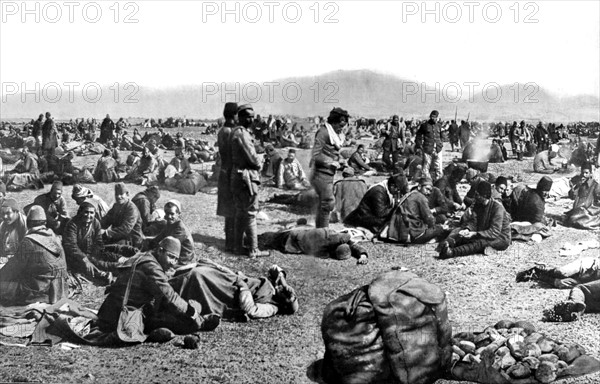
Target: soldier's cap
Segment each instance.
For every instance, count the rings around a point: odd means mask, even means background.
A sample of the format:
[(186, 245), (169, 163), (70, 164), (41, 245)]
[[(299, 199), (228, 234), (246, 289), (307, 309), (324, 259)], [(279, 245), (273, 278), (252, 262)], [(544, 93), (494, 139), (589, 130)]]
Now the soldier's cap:
[(177, 207), (179, 212), (181, 213), (182, 209), (182, 206), (180, 201), (175, 199), (171, 199), (165, 203), (165, 209), (167, 205), (173, 205)]
[(223, 113), (224, 117), (234, 116), (238, 111), (238, 104), (234, 102), (227, 102), (224, 107)]
[(41, 206), (37, 205), (36, 205), (32, 207), (31, 207), (27, 215), (27, 220), (30, 221), (45, 221), (46, 219), (46, 214), (44, 210)]
[(508, 185), (508, 180), (507, 178), (503, 176), (500, 176), (496, 179), (495, 184), (496, 186), (503, 185)]
[(119, 195), (121, 195), (128, 192), (128, 190), (124, 183), (122, 182), (120, 182), (115, 184), (115, 193)]
[(537, 184), (537, 188), (535, 188), (539, 191), (545, 192), (549, 192), (552, 186), (553, 182), (553, 181), (550, 177), (546, 176), (545, 176), (541, 178)]
[(351, 167), (347, 167), (343, 169), (342, 174), (343, 177), (349, 177), (354, 176), (355, 172), (353, 168)]
[(593, 170), (593, 166), (591, 162), (587, 161), (581, 165), (581, 169), (582, 171), (586, 169), (591, 171)]
[(237, 108), (237, 111), (238, 115), (244, 111), (248, 110), (252, 110), (253, 112), (253, 108), (251, 104), (243, 104)]
[(433, 118), (437, 118), (439, 116), (439, 112), (437, 110), (433, 110), (430, 114), (430, 117)]
[(478, 184), (476, 192), (481, 196), (487, 199), (491, 198), (492, 190), (491, 184), (486, 181), (482, 181)]
[(20, 209), (18, 203), (15, 199), (11, 198), (8, 198), (4, 200), (2, 204), (2, 208), (10, 208), (14, 211), (18, 211)]
[(52, 184), (51, 188), (51, 192), (54, 191), (62, 191), (63, 187), (63, 183), (60, 181), (56, 181)]
[(351, 250), (349, 245), (347, 244), (340, 244), (336, 249), (335, 254), (335, 258), (338, 260), (344, 260), (348, 259), (351, 255)]
[(336, 115), (337, 116), (347, 117), (345, 118), (348, 119), (350, 118), (349, 112), (339, 107), (335, 107), (335, 109), (334, 107), (330, 113), (330, 116)]
[(168, 236), (161, 240), (159, 244), (159, 247), (163, 249), (168, 253), (174, 255), (179, 256), (181, 249), (181, 245), (179, 240), (171, 236)]

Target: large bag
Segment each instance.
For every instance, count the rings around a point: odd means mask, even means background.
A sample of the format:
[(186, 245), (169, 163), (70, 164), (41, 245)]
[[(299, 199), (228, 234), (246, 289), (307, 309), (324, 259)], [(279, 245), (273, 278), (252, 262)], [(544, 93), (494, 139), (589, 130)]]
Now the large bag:
[(117, 326), (117, 332), (119, 339), (124, 342), (131, 343), (144, 342), (148, 336), (144, 332), (144, 321), (143, 308), (135, 308), (128, 305), (129, 294), (134, 274), (135, 274), (135, 269), (139, 261), (139, 257), (133, 264), (131, 273), (123, 299), (123, 303)]
[(321, 328), (326, 349), (322, 374), (327, 383), (353, 384), (358, 383), (386, 383), (419, 384), (433, 383), (445, 374), (451, 362), (451, 327), (448, 320), (445, 295), (440, 288), (409, 272), (393, 271), (378, 276), (369, 286), (362, 287), (333, 301), (325, 308)]

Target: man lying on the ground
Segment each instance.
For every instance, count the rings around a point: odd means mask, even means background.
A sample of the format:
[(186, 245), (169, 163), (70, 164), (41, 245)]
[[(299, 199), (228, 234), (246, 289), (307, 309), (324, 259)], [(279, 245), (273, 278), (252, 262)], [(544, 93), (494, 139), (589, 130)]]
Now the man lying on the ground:
[(241, 272), (235, 273), (230, 269), (207, 260), (203, 260), (186, 268), (182, 268), (176, 271), (174, 276), (169, 281), (174, 290), (180, 294), (182, 298), (200, 303), (201, 308), (200, 315), (215, 314), (231, 320), (242, 320), (271, 317), (277, 314), (295, 314), (298, 310), (298, 303), (294, 289), (286, 281), (287, 273), (276, 265), (271, 266), (267, 273), (267, 277), (256, 278), (248, 277)]
[(581, 172), (580, 176), (575, 184), (571, 183), (572, 187), (569, 193), (569, 197), (574, 200), (573, 208), (569, 211), (565, 213), (567, 225), (577, 228), (586, 229), (596, 229), (600, 228), (600, 185), (592, 177), (593, 167), (590, 162), (585, 162), (581, 167)]
[(96, 195), (89, 189), (78, 184), (74, 184), (72, 192), (72, 199), (80, 206), (85, 202), (89, 203), (93, 205), (95, 209), (95, 218), (100, 222), (109, 210), (108, 204), (100, 197)]
[(296, 150), (292, 148), (288, 152), (287, 158), (281, 161), (278, 170), (278, 174), (275, 180), (278, 188), (285, 188), (293, 190), (306, 190), (310, 185), (307, 179), (307, 176), (300, 163), (296, 158)]
[(20, 244), (16, 253), (0, 271), (0, 302), (9, 305), (24, 305), (39, 302), (52, 304), (68, 296), (68, 288), (67, 267), (64, 252), (60, 241), (51, 229), (46, 227), (46, 215), (44, 209), (39, 206), (32, 206), (27, 216), (27, 233)]
[(261, 240), (263, 240), (268, 248), (277, 250), (284, 253), (313, 255), (319, 257), (331, 257), (339, 260), (343, 260), (347, 259), (351, 256), (357, 258), (357, 264), (366, 264), (368, 261), (368, 254), (366, 250), (359, 245), (359, 241), (364, 241), (368, 238), (363, 231), (356, 229), (347, 229), (339, 231), (329, 228), (316, 228), (309, 226), (301, 226), (286, 230), (275, 233), (266, 233), (261, 235)]
[(3, 221), (0, 224), (0, 264), (6, 263), (10, 258), (14, 256), (20, 243), (26, 234), (27, 230), (26, 216), (21, 212), (16, 199), (9, 198), (4, 200), (0, 209)]
[(181, 204), (178, 200), (172, 199), (167, 202), (164, 207), (166, 224), (158, 235), (147, 243), (150, 249), (154, 249), (164, 238), (169, 237), (175, 238), (180, 242), (181, 248), (179, 259), (180, 266), (194, 262), (196, 258), (194, 248), (194, 243), (191, 232), (181, 219)]
[(332, 215), (331, 222), (337, 222), (342, 221), (353, 211), (357, 208), (368, 189), (367, 185), (364, 179), (355, 176), (354, 169), (350, 167), (346, 167), (342, 172), (343, 179), (336, 181), (333, 186), (334, 191), (335, 203), (334, 209), (331, 214)]
[[(65, 224), (69, 221), (69, 217), (66, 210), (66, 201), (62, 195), (63, 191), (63, 182), (57, 181), (52, 184), (50, 192), (37, 196), (34, 200), (32, 206), (38, 205), (42, 207), (46, 213), (47, 221), (46, 226), (54, 231), (57, 235), (61, 235), (64, 229)], [(30, 207), (26, 207), (27, 210)]]
[(540, 281), (560, 289), (571, 288), (570, 294), (568, 300), (555, 305), (553, 309), (545, 312), (544, 316), (547, 321), (573, 321), (581, 317), (584, 312), (600, 312), (600, 259), (596, 257), (586, 257), (574, 261), (559, 267), (548, 267), (544, 265), (539, 265), (518, 273), (516, 279), (517, 282), (535, 281)]
[(440, 258), (443, 259), (482, 253), (489, 247), (498, 250), (503, 251), (507, 249), (511, 242), (511, 237), (510, 218), (500, 202), (491, 198), (492, 192), (492, 188), (491, 184), (485, 181), (481, 181), (478, 185), (474, 206), (467, 212), (463, 218), (461, 227), (454, 229), (447, 238), (440, 246)]
[(131, 281), (127, 305), (136, 308), (144, 308), (144, 329), (147, 334), (158, 327), (152, 321), (158, 310), (159, 305), (173, 317), (174, 321), (159, 325), (177, 333), (189, 333), (199, 330), (213, 330), (219, 323), (219, 316), (202, 316), (199, 312), (200, 308), (196, 308), (177, 294), (169, 283), (165, 271), (175, 267), (177, 263), (180, 251), (180, 245), (177, 239), (167, 237), (161, 241), (157, 248), (149, 252), (141, 252), (127, 260), (120, 269), (119, 276), (114, 284), (107, 288), (108, 295), (98, 311), (98, 318), (92, 326), (92, 334), (96, 332), (109, 333), (116, 331), (129, 281)]
[(365, 228), (374, 233), (379, 233), (387, 223), (394, 209), (396, 201), (398, 195), (404, 195), (408, 190), (408, 182), (404, 174), (396, 174), (381, 182), (370, 187), (367, 191), (356, 209), (349, 214), (344, 220), (344, 224), (352, 226), (361, 227)]
[(129, 192), (124, 183), (120, 182), (115, 185), (115, 202), (113, 206), (101, 221), (103, 240), (104, 244), (123, 244), (130, 245), (137, 248), (141, 248), (144, 237), (142, 231), (142, 223), (138, 209), (129, 197)]

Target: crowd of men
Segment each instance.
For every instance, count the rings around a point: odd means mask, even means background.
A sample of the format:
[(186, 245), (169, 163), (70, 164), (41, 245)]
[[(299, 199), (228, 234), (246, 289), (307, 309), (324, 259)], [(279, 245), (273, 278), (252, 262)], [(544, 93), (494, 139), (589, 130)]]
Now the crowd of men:
[[(313, 140), (303, 128), (288, 127), (289, 122), (271, 116), (265, 121), (256, 115), (251, 104), (226, 103), (217, 139), (219, 165), (217, 215), (225, 218), (225, 251), (253, 258), (270, 256), (270, 251), (260, 250), (257, 223), (261, 178), (266, 173), (275, 179), (275, 187), (314, 192), (317, 202), (314, 226), (304, 225), (269, 234), (265, 246), (283, 252), (327, 256), (342, 260), (354, 256), (359, 264), (366, 264), (369, 256), (359, 242), (374, 241), (408, 244), (438, 243), (439, 259), (506, 251), (514, 239), (550, 232), (554, 221), (545, 216), (545, 200), (552, 190), (553, 179), (545, 174), (534, 187), (513, 183), (507, 175), (494, 175), (468, 161), (466, 165), (453, 162), (443, 168), (443, 142), (448, 138), (452, 150), (472, 148), (485, 130), (464, 120), (459, 127), (454, 120), (444, 123), (435, 109), (423, 122), (408, 124), (397, 115), (370, 128), (380, 143), (381, 159), (370, 160), (363, 144), (355, 145), (369, 127), (351, 126), (349, 112), (335, 107), (324, 121), (318, 118)], [(110, 287), (91, 334), (95, 340), (115, 340), (121, 308), (128, 303), (135, 307), (152, 306), (145, 322), (151, 340), (168, 340), (176, 334), (215, 329), (222, 317), (255, 318), (294, 313), (299, 309), (294, 290), (286, 283), (286, 272), (273, 265), (265, 278), (251, 278), (198, 257), (190, 228), (184, 223), (182, 203), (170, 199), (164, 206), (164, 218), (154, 216), (160, 195), (159, 184), (191, 174), (190, 159), (184, 158), (190, 142), (178, 135), (171, 146), (176, 156), (166, 165), (155, 139), (141, 139), (137, 131), (131, 143), (138, 145), (142, 156), (128, 168), (124, 180), (148, 186), (134, 197), (120, 178), (115, 145), (123, 141), (127, 124), (122, 118), (115, 125), (108, 115), (101, 124), (97, 143), (106, 144), (94, 173), (103, 182), (114, 182), (114, 204), (111, 208), (91, 190), (76, 182), (71, 197), (79, 208), (74, 218), (67, 213), (62, 180), (54, 180), (49, 192), (40, 195), (22, 208), (1, 184), (0, 265), (0, 302), (4, 305), (21, 305), (36, 302), (54, 303), (69, 296), (69, 276)], [(564, 224), (583, 229), (600, 229), (600, 187), (592, 176), (600, 158), (597, 144), (594, 153), (584, 150), (579, 175), (569, 180), (568, 196), (574, 200), (573, 208), (565, 213)], [(34, 153), (25, 147), (8, 184), (26, 174), (35, 177), (38, 159), (52, 160), (58, 146), (58, 131), (49, 112), (31, 124)], [(533, 134), (535, 172), (552, 173), (563, 168), (550, 162), (558, 155), (564, 127), (547, 127), (539, 123)], [(574, 312), (596, 308), (599, 262), (585, 265), (596, 280), (563, 284), (583, 292), (571, 294)], [(513, 156), (520, 161), (528, 151), (527, 124), (497, 125), (495, 131), (508, 136)], [(555, 276), (576, 280), (573, 274), (537, 268), (517, 277), (519, 281)], [(76, 120), (77, 132), (93, 142), (96, 131), (93, 120), (87, 122)], [(296, 158), (296, 148), (310, 148), (311, 154), (308, 173)], [(370, 186), (360, 176), (384, 175), (383, 180)], [(465, 178), (470, 187), (463, 198), (457, 187)], [(345, 230), (329, 228), (332, 218), (345, 224)], [(284, 160), (275, 148), (290, 147)], [(354, 150), (345, 158), (341, 151), (350, 144)], [(498, 139), (499, 153), (507, 161), (507, 153)], [(159, 130), (161, 145), (166, 134)], [(258, 152), (264, 151), (265, 163)], [(344, 177), (336, 181), (338, 172)]]

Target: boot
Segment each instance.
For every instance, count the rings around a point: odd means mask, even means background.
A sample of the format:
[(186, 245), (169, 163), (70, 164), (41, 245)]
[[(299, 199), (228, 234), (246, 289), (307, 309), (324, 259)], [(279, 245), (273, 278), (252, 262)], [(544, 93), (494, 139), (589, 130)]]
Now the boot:
[(258, 240), (257, 225), (255, 217), (250, 216), (252, 217), (248, 217), (246, 231), (249, 248), (249, 254), (250, 258), (262, 257), (266, 257), (270, 256), (270, 251), (260, 251), (258, 244)]
[(315, 225), (316, 225), (316, 228), (328, 228), (329, 225), (330, 213), (329, 211), (322, 210), (318, 212)]
[(235, 221), (234, 217), (226, 217), (225, 220), (225, 251), (228, 252), (233, 252), (234, 250), (234, 235)]
[(233, 231), (233, 253), (237, 255), (244, 255), (245, 251), (243, 245), (244, 233), (246, 229), (246, 221), (244, 217), (238, 216), (236, 215), (234, 220)]
[(484, 252), (485, 247), (481, 247), (478, 243), (468, 243), (467, 244), (461, 245), (451, 249), (447, 252), (452, 255), (449, 257), (456, 257), (472, 255)]

